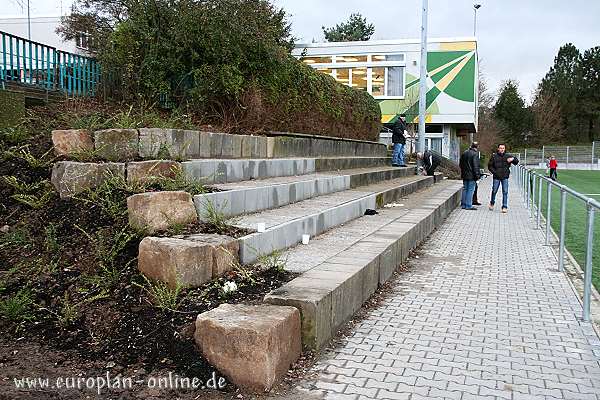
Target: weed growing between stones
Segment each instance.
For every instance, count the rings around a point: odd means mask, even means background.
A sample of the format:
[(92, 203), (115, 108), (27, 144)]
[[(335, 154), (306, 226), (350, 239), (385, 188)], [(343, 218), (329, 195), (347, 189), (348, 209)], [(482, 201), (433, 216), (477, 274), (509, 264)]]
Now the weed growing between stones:
[(273, 270), (281, 273), (284, 272), (288, 261), (288, 257), (284, 256), (284, 252), (281, 250), (274, 250), (271, 254), (263, 255), (258, 255), (258, 263), (266, 270)]

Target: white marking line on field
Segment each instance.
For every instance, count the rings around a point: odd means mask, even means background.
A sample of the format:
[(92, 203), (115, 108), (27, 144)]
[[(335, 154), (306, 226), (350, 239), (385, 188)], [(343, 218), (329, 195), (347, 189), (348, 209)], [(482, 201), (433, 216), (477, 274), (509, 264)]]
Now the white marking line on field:
[(589, 194), (584, 194), (584, 196), (600, 196), (600, 193), (591, 193)]

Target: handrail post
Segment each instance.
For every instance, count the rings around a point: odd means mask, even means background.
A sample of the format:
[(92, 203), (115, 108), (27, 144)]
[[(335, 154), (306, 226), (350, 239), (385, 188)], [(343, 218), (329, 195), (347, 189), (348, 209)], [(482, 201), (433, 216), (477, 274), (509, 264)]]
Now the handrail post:
[(561, 195), (560, 218), (560, 224), (559, 247), (559, 264), (558, 268), (560, 272), (564, 271), (564, 263), (565, 253), (564, 255), (565, 247), (566, 211), (567, 192), (561, 187)]
[(584, 283), (583, 306), (583, 319), (586, 323), (590, 321), (591, 296), (592, 274), (592, 259), (594, 228), (594, 207), (588, 204), (588, 216), (587, 227), (588, 227), (586, 247), (586, 262), (584, 272)]
[(541, 229), (541, 215), (542, 197), (543, 179), (540, 175), (539, 179), (538, 192), (538, 197), (537, 218), (537, 228)]
[(532, 182), (531, 197), (530, 218), (534, 219), (535, 215), (535, 192), (537, 180), (537, 175), (534, 173), (532, 173)]
[(547, 193), (547, 205), (546, 226), (546, 234), (545, 245), (549, 245), (550, 230), (551, 226), (550, 227), (551, 217), (551, 199), (552, 189), (552, 185), (548, 180)]

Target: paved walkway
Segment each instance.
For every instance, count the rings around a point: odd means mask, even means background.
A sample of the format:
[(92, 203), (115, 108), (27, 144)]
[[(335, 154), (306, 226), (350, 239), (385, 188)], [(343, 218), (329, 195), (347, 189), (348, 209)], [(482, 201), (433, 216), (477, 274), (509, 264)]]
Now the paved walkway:
[[(302, 383), (303, 398), (348, 399), (430, 399), (437, 398), (460, 399), (600, 399), (600, 342), (590, 324), (580, 322), (581, 307), (566, 277), (556, 271), (556, 260), (550, 249), (544, 246), (541, 232), (533, 229), (513, 181), (508, 214), (501, 214), (498, 207), (493, 213), (482, 207), (477, 211), (456, 210), (424, 245), (419, 258), (410, 260), (411, 271), (402, 275), (383, 304), (369, 312), (368, 317), (356, 325), (342, 345), (325, 353), (315, 367), (319, 377)], [(490, 180), (480, 185), (480, 200), (489, 200)]]

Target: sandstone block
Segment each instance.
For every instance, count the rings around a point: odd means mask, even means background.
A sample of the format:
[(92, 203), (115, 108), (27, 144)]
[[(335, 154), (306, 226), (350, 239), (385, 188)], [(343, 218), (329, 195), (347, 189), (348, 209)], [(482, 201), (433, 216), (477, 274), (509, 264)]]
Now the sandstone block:
[(93, 150), (94, 146), (90, 132), (84, 129), (75, 129), (73, 130), (56, 130), (52, 131), (52, 138), (55, 154), (59, 156), (71, 154), (84, 151), (89, 151)]
[(166, 238), (150, 237), (144, 238), (140, 244), (138, 258), (138, 269), (151, 279), (163, 281), (171, 287), (175, 287), (178, 283), (186, 287), (197, 287), (230, 270), (238, 258), (239, 246), (237, 240), (228, 236), (213, 234), (197, 234), (199, 235), (179, 236)]
[(94, 135), (95, 149), (100, 156), (108, 160), (115, 161), (128, 161), (137, 158), (139, 154), (138, 143), (138, 131), (134, 129), (108, 129), (104, 130), (96, 131)]
[(62, 161), (54, 164), (52, 172), (51, 182), (59, 193), (61, 198), (70, 197), (85, 190), (97, 187), (108, 178), (116, 176), (125, 178), (125, 164), (121, 163), (85, 163), (66, 161)]
[(169, 154), (169, 150), (171, 146), (171, 135), (168, 129), (154, 128), (139, 128), (139, 156), (143, 158), (155, 158), (161, 156), (161, 152), (165, 154)]
[(190, 194), (183, 191), (164, 191), (162, 192), (153, 192), (136, 194), (128, 197), (127, 203), (130, 225), (135, 228), (148, 230), (150, 233), (167, 230), (171, 226), (177, 224), (187, 224), (197, 222), (197, 214)]
[(131, 183), (134, 182), (148, 182), (154, 179), (162, 177), (175, 178), (177, 171), (180, 167), (180, 163), (178, 162), (167, 160), (148, 160), (150, 161), (133, 162), (127, 163), (127, 181)]
[(263, 304), (258, 306), (221, 304), (218, 308), (199, 315), (196, 321), (195, 340), (207, 360), (239, 387), (255, 392), (267, 392), (285, 374), (291, 365), (299, 358), (301, 351), (300, 326), (300, 316), (296, 307), (276, 306)]

